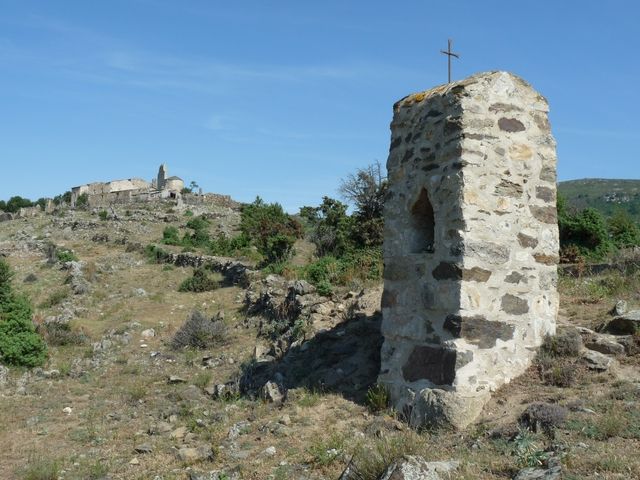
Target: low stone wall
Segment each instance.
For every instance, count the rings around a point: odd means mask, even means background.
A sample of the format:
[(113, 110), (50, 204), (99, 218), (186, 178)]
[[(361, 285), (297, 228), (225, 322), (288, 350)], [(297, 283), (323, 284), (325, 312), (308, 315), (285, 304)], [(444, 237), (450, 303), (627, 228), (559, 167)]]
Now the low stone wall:
[(248, 286), (256, 272), (251, 265), (232, 258), (203, 255), (188, 252), (182, 253), (171, 253), (167, 252), (158, 258), (164, 263), (168, 263), (180, 267), (192, 267), (194, 268), (205, 267), (224, 276), (226, 283), (233, 285)]

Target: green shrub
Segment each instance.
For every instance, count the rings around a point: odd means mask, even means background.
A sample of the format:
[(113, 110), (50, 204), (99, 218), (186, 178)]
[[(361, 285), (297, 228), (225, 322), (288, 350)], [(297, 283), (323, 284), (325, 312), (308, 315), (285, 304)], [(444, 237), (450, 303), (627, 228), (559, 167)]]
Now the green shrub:
[(56, 250), (56, 257), (58, 261), (63, 263), (73, 261), (77, 261), (79, 260), (75, 253), (70, 250), (64, 249), (60, 250)]
[(205, 268), (201, 267), (194, 270), (192, 277), (186, 279), (180, 284), (179, 289), (180, 292), (204, 292), (216, 289), (220, 287), (220, 281), (217, 280), (211, 277)]
[(640, 245), (640, 229), (631, 216), (626, 211), (619, 209), (612, 217), (608, 219), (608, 229), (614, 244), (617, 248), (630, 248)]
[(158, 264), (163, 263), (170, 257), (170, 253), (153, 244), (148, 244), (144, 249), (145, 256), (146, 256), (149, 262)]
[(105, 210), (100, 210), (98, 213), (99, 218), (103, 221), (106, 221), (108, 217), (108, 212)]
[(298, 221), (294, 219), (283, 210), (282, 206), (276, 203), (266, 205), (261, 198), (257, 197), (253, 203), (246, 205), (242, 208), (240, 229), (243, 233), (265, 258), (265, 265), (285, 260), (290, 256), (296, 239), (302, 237), (302, 227)]
[(368, 407), (370, 411), (374, 413), (386, 410), (389, 407), (390, 403), (389, 391), (384, 385), (380, 384), (376, 384), (368, 389), (366, 397), (366, 402)]
[(84, 194), (79, 195), (77, 199), (76, 200), (76, 208), (83, 208), (88, 206), (88, 194), (86, 193), (82, 193)]
[(180, 245), (181, 241), (179, 235), (179, 231), (176, 227), (172, 226), (167, 226), (163, 231), (163, 236), (162, 243), (169, 245)]
[(13, 274), (8, 264), (0, 259), (0, 363), (32, 367), (41, 365), (45, 362), (47, 355), (46, 345), (41, 337), (36, 332), (32, 320), (32, 307), (26, 297), (16, 295), (13, 291), (11, 283)]
[(563, 252), (569, 249), (578, 250), (584, 257), (596, 260), (603, 258), (614, 249), (614, 244), (611, 240), (609, 234), (606, 221), (600, 212), (592, 208), (587, 208), (579, 212), (572, 213), (567, 210), (565, 201), (560, 197), (558, 200), (558, 221), (561, 249)]

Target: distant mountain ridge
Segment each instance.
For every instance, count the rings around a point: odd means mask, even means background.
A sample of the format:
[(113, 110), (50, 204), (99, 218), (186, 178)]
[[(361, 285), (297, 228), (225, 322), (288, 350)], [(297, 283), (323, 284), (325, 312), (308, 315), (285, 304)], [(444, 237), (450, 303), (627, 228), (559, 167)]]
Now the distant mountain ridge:
[(595, 179), (583, 179), (560, 182), (558, 186), (559, 192), (567, 201), (568, 206), (580, 209), (591, 207), (597, 209), (607, 217), (619, 210), (625, 211), (640, 223), (640, 180), (622, 179)]

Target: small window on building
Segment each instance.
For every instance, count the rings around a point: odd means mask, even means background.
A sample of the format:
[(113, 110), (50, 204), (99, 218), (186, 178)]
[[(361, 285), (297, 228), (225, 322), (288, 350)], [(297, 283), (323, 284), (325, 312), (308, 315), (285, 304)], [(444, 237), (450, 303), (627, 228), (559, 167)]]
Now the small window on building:
[(427, 192), (423, 187), (418, 197), (411, 209), (411, 223), (413, 231), (410, 248), (412, 253), (433, 253), (434, 249), (434, 211)]

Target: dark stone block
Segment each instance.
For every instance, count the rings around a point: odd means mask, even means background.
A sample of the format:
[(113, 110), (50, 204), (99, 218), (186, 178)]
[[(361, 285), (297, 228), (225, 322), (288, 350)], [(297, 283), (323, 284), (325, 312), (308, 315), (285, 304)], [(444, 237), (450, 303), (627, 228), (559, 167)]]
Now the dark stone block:
[(483, 315), (476, 315), (468, 317), (463, 317), (459, 315), (450, 315), (446, 317), (443, 327), (450, 332), (456, 338), (463, 338), (469, 342), (476, 345), (480, 348), (491, 348), (495, 345), (497, 338), (506, 341), (512, 339), (514, 332), (514, 326), (501, 322), (487, 320)]
[(513, 271), (505, 278), (505, 282), (510, 283), (516, 284), (519, 283), (524, 280), (524, 283), (526, 283), (526, 277), (520, 273), (518, 272)]
[(492, 272), (488, 270), (483, 269), (479, 267), (474, 267), (472, 268), (463, 270), (462, 279), (468, 281), (483, 282), (487, 282), (491, 276)]
[(517, 198), (522, 197), (523, 189), (522, 185), (517, 184), (513, 182), (504, 179), (495, 187), (495, 193), (499, 195), (507, 196)]
[(462, 280), (462, 269), (458, 264), (449, 262), (441, 262), (432, 272), (434, 279), (439, 280)]
[(443, 328), (447, 330), (456, 338), (460, 338), (461, 329), (462, 323), (462, 318), (460, 315), (450, 314), (445, 319), (443, 326)]
[(406, 381), (411, 382), (424, 379), (431, 381), (436, 385), (451, 385), (455, 378), (457, 351), (441, 346), (433, 346), (425, 345), (415, 347), (402, 369), (403, 375)]
[(414, 149), (411, 148), (406, 150), (401, 162), (401, 163), (405, 163), (406, 162), (413, 157), (414, 153)]
[(517, 132), (524, 131), (525, 129), (524, 124), (516, 119), (503, 117), (498, 120), (498, 125), (501, 130), (512, 133)]
[(539, 176), (540, 180), (541, 180), (554, 183), (556, 182), (556, 172), (554, 168), (550, 166), (546, 166), (542, 168)]
[(381, 304), (382, 308), (386, 308), (395, 306), (397, 303), (397, 293), (394, 292), (387, 288), (385, 288), (382, 295)]
[(527, 248), (535, 248), (538, 244), (538, 240), (535, 238), (522, 233), (519, 233), (517, 237), (519, 242), (522, 247)]
[(461, 337), (471, 343), (476, 345), (480, 348), (491, 348), (495, 346), (497, 339), (507, 341), (513, 338), (515, 326), (496, 321), (490, 321), (482, 316), (478, 315), (473, 317), (463, 318), (462, 320)]
[(536, 197), (547, 202), (552, 202), (556, 200), (556, 194), (555, 190), (549, 187), (539, 186), (536, 189)]
[(507, 104), (498, 102), (498, 103), (493, 104), (489, 107), (489, 111), (494, 113), (501, 112), (506, 113), (514, 111), (520, 112), (524, 110), (520, 107), (516, 105), (511, 104)]
[(510, 294), (507, 294), (502, 297), (501, 306), (502, 310), (507, 313), (513, 315), (521, 315), (526, 314), (529, 310), (529, 306), (527, 300)]
[(551, 206), (533, 206), (532, 204), (529, 208), (533, 216), (538, 220), (544, 223), (551, 224), (557, 224), (557, 209), (555, 205)]
[(559, 263), (559, 257), (556, 255), (549, 255), (541, 253), (538, 253), (533, 255), (536, 262), (539, 263), (546, 265), (555, 265)]

